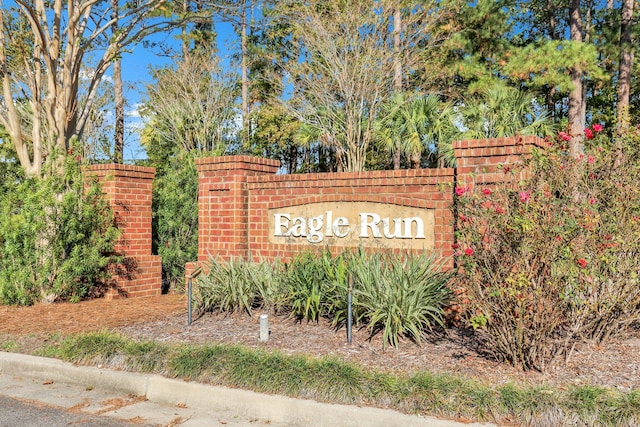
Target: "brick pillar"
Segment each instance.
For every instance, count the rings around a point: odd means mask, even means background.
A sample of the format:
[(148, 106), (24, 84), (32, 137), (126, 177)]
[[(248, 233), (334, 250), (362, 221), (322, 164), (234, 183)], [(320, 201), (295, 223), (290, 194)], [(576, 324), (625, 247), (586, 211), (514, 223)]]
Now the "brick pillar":
[(517, 136), (511, 137), (488, 139), (457, 141), (452, 142), (457, 163), (456, 174), (458, 186), (468, 186), (474, 183), (483, 184), (496, 184), (511, 181), (511, 175), (507, 172), (513, 167), (522, 163), (522, 156), (531, 153), (533, 147), (544, 147), (546, 143), (543, 139), (533, 136)]
[(159, 256), (151, 254), (152, 248), (152, 183), (155, 172), (155, 168), (117, 164), (91, 165), (87, 170), (87, 174), (96, 176), (100, 182), (104, 192), (114, 212), (116, 221), (121, 231), (121, 236), (114, 249), (125, 257), (122, 264), (114, 267), (114, 273), (112, 285), (105, 296), (109, 299), (121, 297), (133, 297), (155, 295), (161, 294), (162, 286), (161, 260)]
[[(235, 257), (247, 257), (249, 253), (248, 231), (250, 226), (248, 218), (248, 200), (247, 179), (252, 176), (276, 173), (280, 166), (280, 162), (276, 160), (247, 156), (224, 156), (196, 159), (196, 166), (199, 173), (199, 234), (198, 261), (206, 261), (210, 255), (226, 260)], [(187, 271), (191, 270), (189, 265)]]

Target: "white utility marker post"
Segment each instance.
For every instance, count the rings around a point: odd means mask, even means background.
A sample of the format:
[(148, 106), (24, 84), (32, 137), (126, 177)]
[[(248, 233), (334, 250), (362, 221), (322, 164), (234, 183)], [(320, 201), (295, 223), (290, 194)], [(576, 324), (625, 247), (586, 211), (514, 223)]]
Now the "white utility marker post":
[(268, 341), (269, 336), (269, 332), (268, 315), (266, 314), (261, 314), (259, 318), (260, 320), (260, 327), (259, 340), (260, 342), (264, 342)]

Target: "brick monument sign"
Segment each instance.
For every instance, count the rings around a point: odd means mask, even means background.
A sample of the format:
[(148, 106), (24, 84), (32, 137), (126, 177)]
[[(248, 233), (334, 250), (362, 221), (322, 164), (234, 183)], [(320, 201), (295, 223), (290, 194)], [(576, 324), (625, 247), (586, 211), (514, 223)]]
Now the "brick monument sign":
[[(543, 146), (543, 140), (533, 137), (519, 137), (458, 141), (453, 143), (457, 168), (421, 169), (382, 171), (278, 175), (279, 161), (247, 156), (227, 156), (196, 159), (199, 176), (199, 237), (198, 264), (213, 256), (226, 261), (234, 257), (258, 260), (289, 259), (297, 253), (312, 248), (328, 248), (335, 252), (352, 246), (397, 252), (407, 251), (435, 253), (444, 260), (446, 267), (453, 267), (454, 218), (451, 209), (454, 202), (455, 186), (496, 185), (511, 179), (503, 166), (516, 163), (535, 146)], [(187, 274), (194, 269), (196, 263), (188, 263)]]
[[(383, 171), (278, 175), (280, 163), (274, 160), (247, 156), (230, 156), (203, 158), (195, 160), (199, 176), (199, 232), (198, 261), (187, 264), (187, 274), (211, 256), (226, 260), (236, 257), (258, 260), (289, 259), (299, 252), (313, 248), (328, 248), (334, 252), (360, 247), (397, 253), (405, 251), (434, 253), (444, 261), (445, 267), (452, 267), (455, 220), (452, 207), (455, 201), (455, 188), (477, 185), (497, 185), (513, 178), (505, 172), (508, 165), (517, 163), (536, 146), (542, 147), (544, 141), (537, 137), (516, 137), (453, 142), (457, 168), (419, 169)], [(125, 257), (124, 265), (114, 266), (114, 279), (106, 297), (158, 295), (162, 292), (161, 257), (152, 254), (151, 219), (152, 183), (155, 169), (146, 167), (110, 164), (90, 166), (85, 173), (97, 176), (114, 211), (122, 233), (115, 249)]]

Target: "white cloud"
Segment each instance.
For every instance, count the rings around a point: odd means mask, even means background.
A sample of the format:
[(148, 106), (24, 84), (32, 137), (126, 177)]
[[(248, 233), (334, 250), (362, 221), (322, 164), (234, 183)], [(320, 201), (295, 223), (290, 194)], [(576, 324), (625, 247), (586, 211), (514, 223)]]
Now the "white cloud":
[[(79, 74), (80, 79), (84, 81), (88, 81), (92, 80), (95, 76), (95, 70), (89, 69), (82, 69)], [(113, 83), (113, 78), (109, 75), (103, 75), (101, 79), (101, 81), (109, 83)]]
[(127, 117), (131, 117), (140, 118), (141, 116), (139, 111), (143, 104), (139, 103), (135, 103), (132, 107), (132, 108), (127, 111), (126, 114)]

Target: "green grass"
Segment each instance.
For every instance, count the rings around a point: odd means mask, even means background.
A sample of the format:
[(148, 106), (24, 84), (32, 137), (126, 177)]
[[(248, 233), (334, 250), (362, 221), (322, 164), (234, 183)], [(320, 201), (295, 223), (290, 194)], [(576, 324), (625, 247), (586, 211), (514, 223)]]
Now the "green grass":
[(289, 396), (296, 398), (309, 398), (328, 402), (388, 407), (407, 413), (466, 419), (531, 426), (567, 425), (602, 426), (636, 426), (640, 418), (640, 392), (627, 392), (588, 385), (553, 388), (546, 386), (526, 386), (514, 384), (495, 386), (448, 374), (436, 374), (424, 371), (411, 375), (376, 371), (332, 357), (316, 358), (297, 355), (286, 355), (280, 352), (251, 349), (234, 345), (170, 345), (149, 341), (138, 342), (115, 333), (103, 331), (70, 336), (41, 349), (39, 353), (81, 364), (95, 364), (127, 370), (158, 373), (169, 377)]
[(13, 352), (19, 349), (19, 345), (14, 341), (9, 339), (10, 340), (5, 341), (3, 338), (1, 341), (0, 339), (0, 351), (11, 352)]

